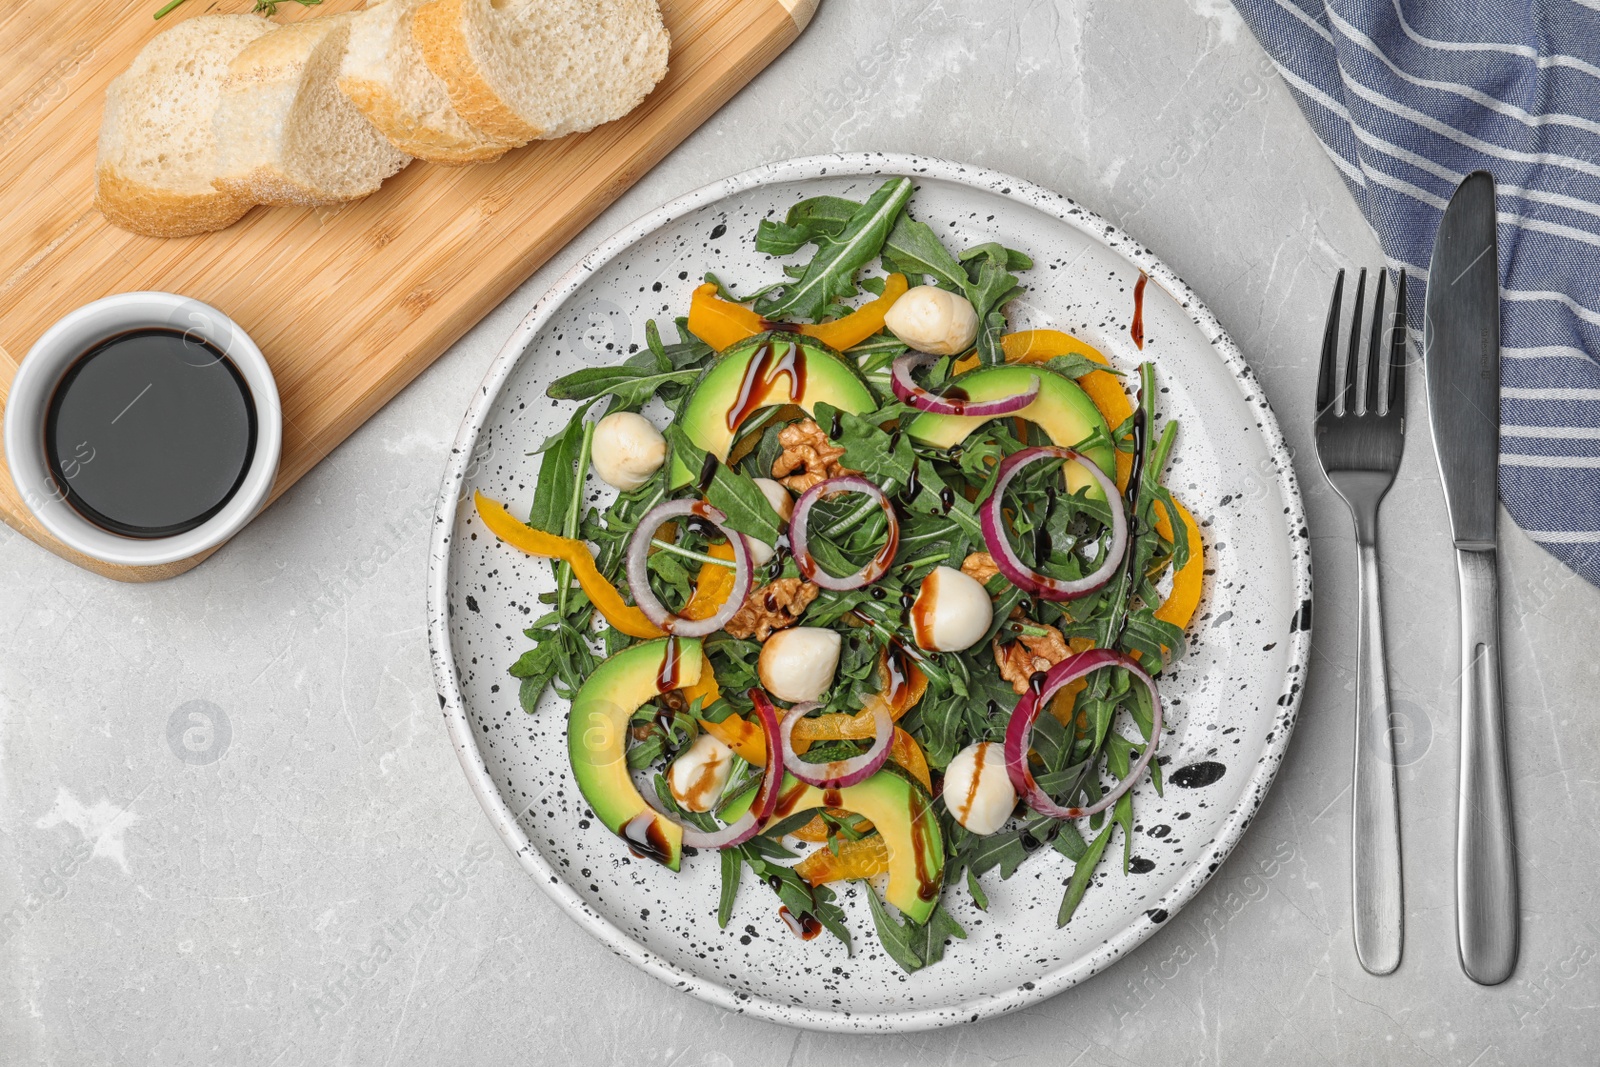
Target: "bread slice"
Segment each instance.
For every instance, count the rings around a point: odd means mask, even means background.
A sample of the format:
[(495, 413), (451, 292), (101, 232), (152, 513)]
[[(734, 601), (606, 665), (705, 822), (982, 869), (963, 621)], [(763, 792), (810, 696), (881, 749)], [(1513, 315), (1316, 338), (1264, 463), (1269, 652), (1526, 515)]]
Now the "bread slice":
[(433, 0), (417, 10), (413, 30), (428, 66), (445, 81), (452, 104), (468, 123), (489, 134), (518, 144), (583, 131), (629, 113), (666, 74), (669, 40), (656, 0)]
[(252, 205), (252, 200), (214, 188), (215, 166), (214, 116), (231, 60), (248, 44), (276, 28), (272, 22), (252, 14), (203, 15), (180, 22), (154, 37), (108, 86), (95, 171), (95, 204), (110, 222), (129, 230), (154, 236), (183, 236), (223, 228), (238, 220)]
[(411, 31), (415, 10), (429, 0), (376, 0), (354, 18), (338, 81), (340, 89), (390, 142), (409, 155), (435, 163), (458, 164), (492, 161), (504, 153), (512, 143), (482, 133), (463, 120), (452, 105), (444, 83), (427, 66)]
[(410, 157), (389, 143), (338, 88), (337, 77), (355, 13), (342, 13), (283, 25), (248, 45), (232, 60), (214, 121), (218, 155), (215, 187), (261, 204), (320, 204), (358, 199), (375, 191), (382, 181), (408, 164)]

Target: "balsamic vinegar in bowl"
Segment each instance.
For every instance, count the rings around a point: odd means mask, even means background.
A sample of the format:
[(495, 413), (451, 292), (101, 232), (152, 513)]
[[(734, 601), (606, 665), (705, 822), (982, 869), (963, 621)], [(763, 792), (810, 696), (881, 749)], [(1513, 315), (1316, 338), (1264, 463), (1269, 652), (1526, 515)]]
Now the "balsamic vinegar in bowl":
[(128, 330), (105, 339), (79, 356), (56, 385), (44, 421), (44, 448), (49, 471), (70, 506), (93, 525), (128, 538), (161, 538), (192, 531), (220, 512), (237, 493), (255, 454), (258, 418), (254, 400), (242, 372), (226, 354), (199, 335), (162, 326)]

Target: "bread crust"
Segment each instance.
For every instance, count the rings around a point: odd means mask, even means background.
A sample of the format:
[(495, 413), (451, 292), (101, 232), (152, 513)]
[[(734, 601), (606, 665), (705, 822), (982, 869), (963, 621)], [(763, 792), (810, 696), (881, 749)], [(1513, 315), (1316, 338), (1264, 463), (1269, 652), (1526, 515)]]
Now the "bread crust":
[[(153, 38), (107, 87), (94, 175), (93, 204), (108, 221), (123, 229), (148, 236), (183, 237), (225, 228), (243, 216), (253, 204), (229, 193), (209, 188), (204, 179), (183, 181), (167, 175), (165, 181), (152, 181), (149, 173), (127, 166), (127, 139), (137, 136), (128, 113), (127, 95), (145, 91), (130, 87), (130, 79), (146, 78), (175, 47), (204, 51), (225, 70), (231, 57), (274, 28), (274, 23), (253, 14), (202, 15), (170, 28)], [(202, 119), (209, 134), (211, 115)]]
[(445, 82), (452, 104), (466, 122), (489, 135), (518, 147), (540, 137), (547, 131), (528, 124), (504, 103), (478, 71), (477, 65), (472, 58), (463, 28), (465, 0), (435, 0), (418, 8), (413, 18), (413, 33), (429, 68)]
[(102, 164), (96, 168), (94, 204), (107, 220), (125, 230), (154, 237), (183, 237), (225, 228), (237, 221), (253, 206), (252, 201), (224, 191), (185, 193), (150, 185), (129, 177), (110, 164)]
[(379, 83), (355, 77), (341, 77), (338, 83), (341, 90), (378, 130), (397, 148), (411, 156), (436, 164), (455, 165), (490, 162), (500, 157), (512, 146), (484, 135), (475, 141), (458, 138), (438, 129), (417, 126), (408, 122), (408, 111)]
[(294, 180), (274, 166), (259, 166), (246, 173), (213, 179), (213, 185), (224, 194), (265, 206), (320, 206), (360, 199), (369, 194), (336, 198)]

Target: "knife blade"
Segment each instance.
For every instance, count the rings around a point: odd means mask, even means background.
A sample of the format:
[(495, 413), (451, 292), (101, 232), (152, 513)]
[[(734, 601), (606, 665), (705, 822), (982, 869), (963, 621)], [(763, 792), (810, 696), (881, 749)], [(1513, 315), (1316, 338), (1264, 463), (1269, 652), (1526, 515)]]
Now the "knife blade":
[(1434, 248), (1425, 300), (1424, 356), (1432, 431), (1441, 470), (1454, 541), (1458, 547), (1493, 547), (1495, 540), (1499, 420), (1499, 294), (1494, 181), (1486, 171), (1470, 174), (1459, 186), (1443, 214)]
[(1494, 181), (1487, 172), (1474, 172), (1462, 182), (1443, 213), (1433, 253), (1425, 302), (1424, 353), (1430, 420), (1457, 556), (1461, 628), (1461, 711), (1456, 868), (1458, 950), (1463, 971), (1479, 984), (1496, 985), (1510, 977), (1517, 960), (1519, 906), (1501, 694), (1495, 530), (1499, 439), (1499, 278)]

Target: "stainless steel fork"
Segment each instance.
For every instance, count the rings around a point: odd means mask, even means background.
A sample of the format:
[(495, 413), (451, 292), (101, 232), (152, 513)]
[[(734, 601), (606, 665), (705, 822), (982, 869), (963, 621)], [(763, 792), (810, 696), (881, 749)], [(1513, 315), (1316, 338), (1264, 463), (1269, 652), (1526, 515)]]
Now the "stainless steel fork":
[[(1357, 283), (1343, 386), (1335, 385), (1344, 272), (1338, 274), (1323, 340), (1315, 428), (1316, 449), (1326, 477), (1353, 513), (1359, 559), (1359, 606), (1352, 835), (1352, 895), (1354, 942), (1360, 964), (1373, 975), (1390, 974), (1400, 965), (1403, 944), (1403, 903), (1398, 808), (1378, 570), (1377, 521), (1379, 506), (1399, 469), (1404, 443), (1406, 336), (1405, 331), (1406, 274), (1400, 273), (1394, 325), (1386, 328), (1384, 309), (1385, 271), (1379, 271), (1364, 384), (1358, 359), (1367, 271), (1362, 269)], [(1380, 382), (1387, 386), (1380, 411)], [(1385, 349), (1388, 356), (1387, 376), (1382, 372)]]

